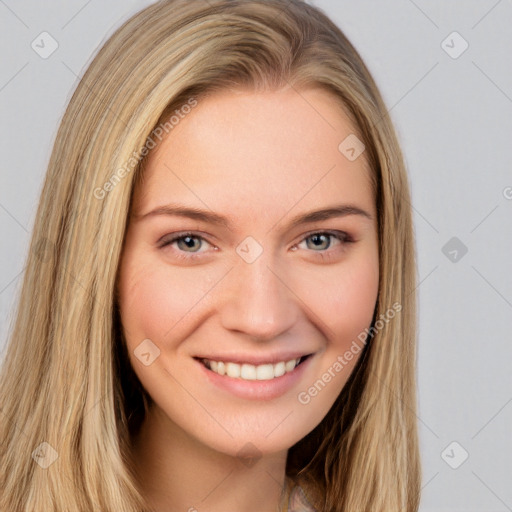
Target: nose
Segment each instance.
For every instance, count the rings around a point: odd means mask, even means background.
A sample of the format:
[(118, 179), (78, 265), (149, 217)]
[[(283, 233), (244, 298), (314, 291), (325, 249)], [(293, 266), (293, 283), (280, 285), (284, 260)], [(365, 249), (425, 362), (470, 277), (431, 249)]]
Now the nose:
[(299, 308), (297, 303), (298, 299), (293, 293), (285, 273), (275, 268), (264, 254), (250, 264), (243, 261), (238, 262), (236, 266), (229, 274), (224, 290), (225, 294), (220, 313), (223, 327), (228, 330), (237, 331), (257, 340), (272, 340), (289, 330), (297, 320)]

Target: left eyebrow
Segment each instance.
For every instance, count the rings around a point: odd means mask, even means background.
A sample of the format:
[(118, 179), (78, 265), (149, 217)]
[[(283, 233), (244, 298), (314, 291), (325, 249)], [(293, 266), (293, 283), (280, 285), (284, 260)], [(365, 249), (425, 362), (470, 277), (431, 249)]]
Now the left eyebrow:
[[(139, 221), (150, 217), (164, 215), (184, 217), (203, 222), (218, 225), (222, 225), (233, 231), (233, 224), (225, 217), (221, 215), (207, 210), (175, 204), (168, 204), (156, 208), (144, 214), (133, 214), (133, 220)], [(307, 224), (330, 219), (336, 217), (343, 217), (351, 215), (357, 215), (373, 221), (373, 217), (365, 210), (355, 205), (347, 204), (341, 204), (325, 208), (304, 213), (294, 217), (288, 224), (286, 228), (291, 229), (303, 224)]]
[(301, 214), (293, 218), (288, 225), (289, 230), (303, 224), (312, 223), (325, 220), (336, 217), (343, 217), (351, 215), (356, 215), (361, 216), (371, 221), (374, 218), (365, 210), (355, 205), (344, 204), (340, 205), (337, 205), (330, 207)]

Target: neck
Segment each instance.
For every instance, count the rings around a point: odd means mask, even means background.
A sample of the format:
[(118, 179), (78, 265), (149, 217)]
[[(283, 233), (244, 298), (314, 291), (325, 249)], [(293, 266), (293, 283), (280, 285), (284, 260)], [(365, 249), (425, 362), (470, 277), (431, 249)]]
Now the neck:
[(202, 510), (213, 512), (279, 512), (286, 502), (285, 487), (288, 483), (285, 474), (287, 451), (271, 454), (265, 454), (253, 462), (214, 450), (189, 435), (173, 422), (157, 407), (152, 407), (149, 412), (133, 444), (133, 452), (137, 475), (143, 492), (152, 512), (196, 512)]

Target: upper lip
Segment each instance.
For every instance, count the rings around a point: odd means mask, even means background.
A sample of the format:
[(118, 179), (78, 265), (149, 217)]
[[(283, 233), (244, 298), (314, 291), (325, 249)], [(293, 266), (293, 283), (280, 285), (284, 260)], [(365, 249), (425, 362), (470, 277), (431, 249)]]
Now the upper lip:
[(212, 361), (230, 362), (240, 364), (247, 363), (256, 366), (264, 364), (275, 364), (283, 361), (285, 362), (294, 359), (299, 359), (304, 356), (312, 354), (312, 351), (305, 351), (301, 352), (296, 351), (292, 352), (284, 352), (276, 354), (260, 355), (249, 354), (245, 355), (224, 354), (208, 355), (203, 355), (195, 356), (196, 359), (206, 359)]

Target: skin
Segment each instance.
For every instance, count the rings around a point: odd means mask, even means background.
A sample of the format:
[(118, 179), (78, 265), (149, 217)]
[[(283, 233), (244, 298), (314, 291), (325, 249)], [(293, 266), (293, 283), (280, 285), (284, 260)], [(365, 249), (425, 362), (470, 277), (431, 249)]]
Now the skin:
[[(155, 511), (261, 512), (277, 510), (285, 478), (286, 451), (320, 423), (340, 393), (357, 361), (357, 355), (306, 404), (298, 402), (298, 394), (310, 388), (346, 351), (361, 332), (370, 325), (378, 294), (379, 264), (376, 208), (365, 154), (351, 162), (338, 149), (339, 143), (356, 130), (330, 93), (315, 87), (301, 91), (285, 88), (276, 92), (222, 91), (203, 99), (149, 155), (142, 184), (135, 189), (118, 282), (122, 323), (134, 371), (154, 402), (133, 447), (143, 490)], [(284, 394), (269, 400), (243, 399), (208, 382), (194, 356), (201, 353), (262, 354), (295, 349), (314, 354), (298, 382)], [(215, 212), (230, 219), (234, 229), (172, 215), (142, 215), (171, 202)], [(338, 204), (350, 204), (365, 210), (372, 218), (359, 215), (336, 217), (290, 228), (287, 223), (296, 215)], [(264, 251), (250, 264), (236, 250), (247, 237), (253, 237)], [(161, 353), (146, 367), (133, 352), (148, 338)], [(195, 237), (186, 244), (183, 239), (162, 248), (161, 242), (191, 230)], [(255, 453), (254, 464), (248, 464), (239, 455), (248, 442)], [(320, 234), (326, 230), (349, 233), (353, 243)]]

